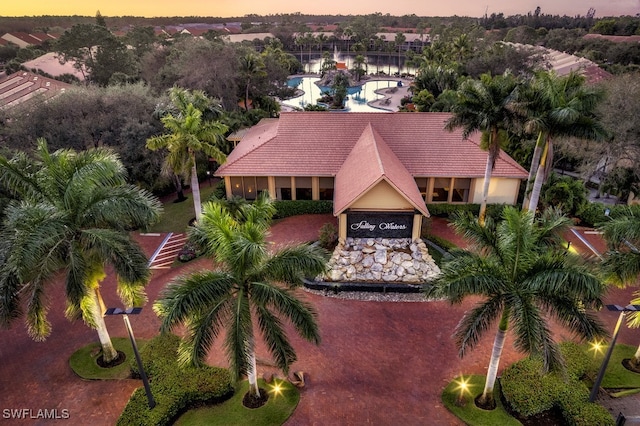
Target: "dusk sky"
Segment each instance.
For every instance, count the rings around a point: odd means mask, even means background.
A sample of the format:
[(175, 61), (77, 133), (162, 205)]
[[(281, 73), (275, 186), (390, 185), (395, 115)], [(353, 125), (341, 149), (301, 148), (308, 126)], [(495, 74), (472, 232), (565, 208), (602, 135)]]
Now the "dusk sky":
[(414, 14), (420, 16), (449, 16), (453, 15), (479, 17), (487, 10), (489, 14), (502, 12), (506, 15), (525, 14), (539, 6), (545, 14), (585, 15), (590, 7), (596, 8), (596, 17), (627, 15), (635, 15), (640, 13), (640, 0), (487, 0), (483, 2), (472, 0), (406, 0), (384, 1), (360, 0), (320, 0), (312, 1), (290, 0), (192, 0), (184, 3), (176, 0), (114, 0), (106, 1), (74, 0), (55, 1), (47, 0), (9, 1), (3, 0), (0, 9), (0, 16), (63, 15), (77, 15), (94, 16), (98, 9), (103, 16), (196, 16), (235, 17), (250, 14), (266, 15), (284, 13), (329, 14), (353, 15), (375, 13), (398, 15)]

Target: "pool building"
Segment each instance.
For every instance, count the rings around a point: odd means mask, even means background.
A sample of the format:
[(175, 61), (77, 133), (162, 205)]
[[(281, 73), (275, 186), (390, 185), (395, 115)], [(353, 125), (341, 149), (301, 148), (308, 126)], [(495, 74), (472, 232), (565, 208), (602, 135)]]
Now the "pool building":
[[(362, 238), (377, 237), (418, 239), (423, 217), (429, 217), (427, 203), (481, 203), (487, 153), (480, 148), (480, 134), (476, 133), (464, 139), (460, 130), (450, 132), (444, 129), (450, 113), (362, 113), (284, 112), (276, 119), (265, 119), (247, 131), (215, 175), (224, 178), (228, 197), (237, 196), (250, 200), (264, 190), (273, 198), (280, 200), (333, 200), (333, 214), (338, 218), (340, 238), (355, 237)], [(501, 150), (490, 181), (488, 203), (516, 204), (521, 181), (528, 177), (528, 172)]]

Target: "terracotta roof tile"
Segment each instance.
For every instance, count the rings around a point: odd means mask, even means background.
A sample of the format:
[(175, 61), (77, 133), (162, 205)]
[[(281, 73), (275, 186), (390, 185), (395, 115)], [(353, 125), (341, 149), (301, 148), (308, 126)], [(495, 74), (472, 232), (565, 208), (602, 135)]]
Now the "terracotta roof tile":
[[(367, 126), (371, 124), (413, 177), (454, 177), (483, 178), (486, 162), (486, 152), (479, 148), (479, 134), (474, 134), (465, 140), (459, 130), (449, 132), (444, 129), (444, 124), (449, 117), (450, 113), (339, 113), (317, 112), (282, 112), (279, 119), (260, 123), (249, 131), (216, 173), (221, 176), (335, 176)], [(528, 175), (527, 171), (505, 153), (501, 152), (492, 176), (525, 179)]]
[(338, 215), (376, 185), (383, 180), (387, 182), (425, 216), (430, 216), (413, 177), (406, 169), (398, 158), (388, 146), (378, 132), (369, 124), (364, 130), (362, 134), (345, 160), (335, 179), (335, 186), (334, 215)]
[(71, 87), (71, 85), (63, 82), (38, 75), (30, 72), (23, 71), (19, 71), (4, 78), (0, 78), (0, 109), (9, 108), (28, 101), (36, 97), (48, 98), (56, 95)]

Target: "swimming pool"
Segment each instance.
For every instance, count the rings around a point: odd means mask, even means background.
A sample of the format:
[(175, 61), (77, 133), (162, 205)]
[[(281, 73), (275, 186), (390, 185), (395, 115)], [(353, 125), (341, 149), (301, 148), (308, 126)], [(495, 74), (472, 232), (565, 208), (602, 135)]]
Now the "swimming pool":
[[(389, 112), (389, 111), (371, 107), (366, 103), (383, 97), (385, 96), (374, 93), (377, 91), (397, 86), (399, 79), (394, 80), (376, 80), (368, 81), (361, 86), (357, 86), (348, 88), (348, 98), (345, 105), (348, 112)], [(305, 92), (300, 96), (283, 101), (283, 104), (293, 107), (302, 108), (309, 104), (316, 104), (318, 98), (322, 97), (322, 89), (315, 83), (321, 79), (317, 77), (294, 77), (288, 80), (288, 84)], [(326, 90), (330, 88), (323, 88)]]

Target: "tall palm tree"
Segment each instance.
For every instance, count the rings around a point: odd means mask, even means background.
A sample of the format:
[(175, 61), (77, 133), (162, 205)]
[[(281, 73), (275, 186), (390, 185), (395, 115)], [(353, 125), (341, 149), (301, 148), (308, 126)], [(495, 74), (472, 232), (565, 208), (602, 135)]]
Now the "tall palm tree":
[(8, 326), (22, 314), (22, 306), (26, 306), (26, 321), (29, 334), (36, 340), (44, 340), (50, 333), (51, 327), (46, 318), (48, 307), (46, 299), (48, 288), (60, 272), (64, 273), (67, 305), (66, 314), (69, 319), (81, 318), (91, 327), (97, 330), (102, 347), (104, 361), (109, 362), (117, 357), (103, 318), (104, 309), (99, 285), (106, 275), (106, 267), (112, 268), (117, 278), (117, 291), (125, 306), (138, 306), (145, 301), (144, 287), (149, 278), (148, 260), (140, 247), (128, 234), (131, 229), (143, 228), (158, 220), (161, 210), (159, 201), (149, 193), (135, 186), (126, 184), (126, 170), (115, 154), (107, 149), (96, 148), (80, 152), (61, 150), (50, 153), (44, 140), (39, 140), (35, 161), (20, 153), (11, 159), (0, 157), (0, 186), (4, 186), (16, 199), (7, 206), (0, 233), (0, 324)]
[(244, 101), (245, 107), (245, 111), (249, 110), (248, 104), (249, 96), (249, 91), (252, 80), (262, 77), (267, 75), (265, 69), (264, 62), (260, 56), (254, 52), (249, 51), (240, 57), (240, 65), (239, 70), (244, 81), (245, 91), (245, 97)]
[(397, 53), (398, 75), (402, 75), (402, 70), (400, 58), (401, 57), (402, 47), (404, 44), (406, 40), (406, 36), (401, 32), (397, 32), (395, 36), (393, 44), (394, 44), (394, 49)]
[(233, 216), (221, 203), (206, 203), (201, 221), (191, 230), (191, 238), (206, 248), (208, 254), (215, 257), (220, 269), (193, 273), (174, 280), (162, 293), (154, 308), (162, 319), (161, 331), (166, 332), (183, 323), (187, 328), (186, 337), (178, 358), (185, 364), (200, 364), (216, 338), (226, 329), (225, 348), (236, 379), (247, 374), (253, 396), (259, 396), (255, 356), (256, 325), (266, 342), (268, 349), (279, 368), (286, 372), (296, 356), (283, 327), (283, 319), (288, 320), (302, 337), (319, 345), (320, 337), (312, 306), (296, 298), (290, 289), (301, 284), (303, 276), (317, 275), (325, 269), (325, 254), (322, 249), (306, 245), (288, 247), (271, 254), (267, 250), (266, 234), (274, 210), (270, 200), (262, 195), (255, 203), (241, 206)]
[(484, 178), (483, 194), (479, 216), (480, 224), (484, 223), (491, 175), (500, 152), (502, 140), (500, 136), (513, 129), (518, 124), (518, 117), (512, 107), (519, 82), (511, 73), (506, 73), (493, 77), (488, 74), (483, 74), (479, 80), (465, 80), (458, 89), (458, 100), (453, 109), (453, 115), (447, 122), (445, 127), (449, 130), (462, 127), (464, 138), (477, 131), (481, 131), (485, 135), (486, 147), (488, 152)]
[[(615, 217), (599, 226), (608, 245), (608, 250), (604, 262), (603, 267), (608, 279), (619, 286), (634, 285), (640, 274), (640, 215), (637, 210), (628, 207), (622, 215)], [(633, 328), (640, 328), (640, 316), (638, 312), (631, 312), (628, 317), (628, 325)], [(640, 344), (631, 362), (640, 369)], [(640, 291), (635, 291), (631, 304), (640, 304)]]
[(522, 353), (542, 355), (546, 370), (558, 368), (562, 362), (561, 355), (552, 338), (547, 321), (551, 316), (582, 339), (589, 339), (606, 334), (603, 327), (589, 310), (601, 306), (601, 297), (604, 287), (600, 280), (586, 268), (579, 258), (567, 252), (561, 244), (561, 234), (571, 222), (557, 211), (546, 210), (540, 219), (534, 220), (532, 212), (520, 212), (511, 206), (503, 210), (503, 218), (499, 223), (488, 217), (484, 226), (470, 216), (459, 216), (453, 223), (456, 231), (475, 244), (474, 251), (457, 251), (443, 267), (442, 272), (429, 292), (430, 296), (445, 298), (452, 303), (460, 303), (468, 296), (480, 296), (484, 298), (474, 308), (466, 312), (455, 329), (454, 334), (461, 358), (475, 346), (492, 325), (498, 324), (484, 389), (477, 403), (484, 407), (494, 407), (493, 390), (506, 335), (511, 324), (515, 335), (515, 347)]
[(539, 72), (535, 77), (527, 90), (521, 91), (516, 107), (527, 116), (525, 130), (538, 135), (525, 192), (525, 201), (522, 208), (536, 211), (542, 186), (547, 178), (553, 163), (554, 140), (559, 137), (575, 137), (583, 139), (601, 140), (606, 136), (606, 132), (596, 118), (595, 111), (598, 104), (603, 98), (603, 92), (591, 86), (586, 86), (584, 77), (572, 72), (565, 76), (558, 76), (552, 72)]
[(170, 90), (170, 97), (178, 110), (176, 114), (169, 112), (160, 119), (168, 133), (150, 138), (146, 142), (147, 148), (152, 150), (167, 149), (168, 153), (163, 167), (166, 174), (174, 173), (185, 178), (190, 177), (196, 221), (201, 218), (201, 205), (199, 184), (196, 165), (196, 153), (201, 152), (221, 163), (226, 162), (226, 156), (220, 148), (223, 144), (227, 126), (218, 121), (204, 120), (203, 111), (207, 99), (203, 92), (190, 93), (184, 89), (175, 87)]
[(366, 59), (364, 55), (358, 54), (354, 59), (353, 69), (352, 70), (353, 72), (356, 76), (356, 81), (360, 81), (362, 77), (367, 71), (365, 67), (367, 66), (366, 61)]

